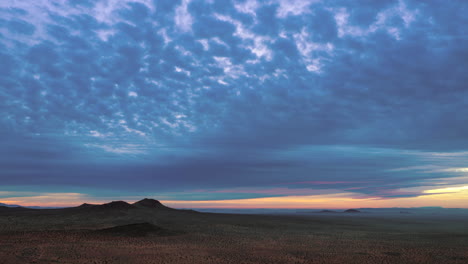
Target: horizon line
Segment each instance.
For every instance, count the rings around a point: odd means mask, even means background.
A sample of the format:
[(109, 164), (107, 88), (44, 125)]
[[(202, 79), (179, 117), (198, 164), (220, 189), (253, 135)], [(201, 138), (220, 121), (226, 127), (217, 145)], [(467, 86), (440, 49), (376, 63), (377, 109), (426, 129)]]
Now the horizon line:
[[(402, 207), (395, 206), (389, 207), (228, 207), (188, 207), (168, 206), (175, 209), (185, 209), (218, 210), (322, 210), (326, 209), (331, 210), (337, 210), (360, 209), (425, 209), (423, 208), (432, 209), (459, 209), (468, 210), (468, 207), (451, 207), (439, 206), (433, 205), (435, 206), (424, 206)], [(113, 200), (108, 202), (98, 203), (92, 203), (84, 202), (78, 205), (62, 206), (32, 205), (28, 205), (5, 203), (0, 200), (0, 206), (13, 207), (23, 207), (27, 208), (38, 207), (38, 209), (57, 208), (57, 209), (64, 208), (70, 208), (79, 206), (83, 204), (87, 204), (100, 205), (109, 203), (113, 202), (122, 201), (132, 205), (138, 201), (129, 202), (124, 200)], [(167, 206), (167, 202), (155, 199), (153, 199), (162, 202), (162, 204)], [(151, 199), (153, 198), (143, 198), (146, 199)], [(191, 202), (197, 202), (196, 200)]]

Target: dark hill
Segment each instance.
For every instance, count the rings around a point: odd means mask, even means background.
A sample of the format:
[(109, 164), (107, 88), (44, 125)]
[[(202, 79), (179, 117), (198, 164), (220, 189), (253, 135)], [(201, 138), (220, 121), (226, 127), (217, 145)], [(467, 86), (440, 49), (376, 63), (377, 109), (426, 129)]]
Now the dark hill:
[(91, 208), (97, 206), (97, 205), (90, 204), (86, 203), (83, 203), (83, 204), (77, 207), (78, 208)]
[(69, 208), (73, 210), (84, 211), (97, 211), (106, 210), (119, 211), (133, 209), (153, 209), (168, 211), (179, 211), (179, 210), (168, 207), (164, 205), (160, 202), (158, 200), (145, 198), (145, 199), (139, 201), (132, 204), (130, 204), (124, 201), (115, 201), (99, 205), (100, 204), (89, 204), (85, 203), (77, 207)]
[(99, 205), (95, 204), (89, 204), (85, 203), (77, 207), (69, 208), (64, 208), (64, 210), (69, 210), (90, 211), (101, 211), (106, 210), (104, 211), (112, 210), (112, 211), (116, 210), (118, 211), (123, 210), (127, 210), (131, 209), (136, 208), (136, 207), (126, 202), (122, 201), (112, 201), (112, 202)]
[(356, 209), (347, 209), (349, 210), (345, 210), (344, 213), (360, 213), (362, 212)]
[(98, 205), (99, 208), (104, 209), (130, 209), (135, 208), (134, 206), (124, 201), (112, 201), (112, 202), (100, 205)]
[(318, 213), (336, 213), (336, 211), (328, 210), (322, 210)]
[(12, 212), (21, 211), (25, 211), (34, 210), (32, 209), (23, 207), (17, 206), (19, 207), (14, 207), (0, 206), (0, 212)]
[(175, 209), (165, 206), (157, 200), (145, 198), (145, 199), (139, 201), (134, 203), (133, 205), (142, 208), (142, 207), (147, 208), (157, 209), (170, 210), (175, 210)]
[(175, 234), (175, 232), (163, 228), (149, 223), (145, 222), (143, 223), (138, 223), (118, 226), (97, 230), (98, 233), (105, 234), (121, 236), (144, 236), (152, 234), (157, 235), (165, 236), (166, 235), (171, 235)]

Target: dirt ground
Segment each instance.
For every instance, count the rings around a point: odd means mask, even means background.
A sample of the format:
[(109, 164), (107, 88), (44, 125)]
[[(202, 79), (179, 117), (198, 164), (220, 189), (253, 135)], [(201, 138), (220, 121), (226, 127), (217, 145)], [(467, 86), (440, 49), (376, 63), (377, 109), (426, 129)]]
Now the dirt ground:
[[(291, 215), (287, 216), (273, 215), (231, 215), (173, 211), (163, 212), (157, 210), (133, 209), (129, 210), (105, 212), (84, 212), (40, 211), (16, 213), (0, 213), (0, 263), (194, 263), (407, 263), (468, 263), (468, 220), (462, 218), (417, 216), (339, 215)], [(147, 234), (98, 232), (99, 229), (145, 221), (170, 232), (155, 233), (150, 230)]]

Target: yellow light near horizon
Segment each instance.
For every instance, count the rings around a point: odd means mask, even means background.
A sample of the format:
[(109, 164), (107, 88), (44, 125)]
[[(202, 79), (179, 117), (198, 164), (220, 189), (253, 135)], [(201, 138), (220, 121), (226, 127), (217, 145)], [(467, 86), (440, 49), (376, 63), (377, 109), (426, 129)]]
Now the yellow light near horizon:
[(363, 208), (370, 207), (378, 208), (381, 207), (411, 207), (440, 206), (448, 208), (467, 208), (468, 194), (468, 186), (461, 187), (429, 190), (427, 191), (432, 192), (425, 195), (410, 197), (382, 198), (371, 197), (367, 198), (363, 197), (353, 197), (353, 194), (347, 193), (341, 193), (329, 195), (299, 196), (274, 197), (232, 200), (202, 201), (180, 201), (168, 200), (162, 202), (170, 206), (182, 208), (186, 208), (190, 207), (197, 208), (289, 208), (316, 208), (325, 209)]
[[(302, 196), (267, 197), (261, 198), (218, 200), (202, 200), (198, 201), (188, 200), (169, 200), (161, 199), (162, 203), (168, 206), (178, 208), (281, 208), (336, 209), (355, 208), (378, 207), (410, 207), (433, 206), (440, 206), (450, 208), (468, 208), (468, 186), (451, 186), (453, 187), (433, 189), (429, 186), (416, 190), (424, 195), (409, 197), (392, 197), (386, 198), (357, 196), (355, 193), (345, 192), (329, 194)], [(85, 194), (75, 193), (47, 193), (34, 196), (22, 196), (5, 198), (1, 198), (1, 203), (12, 204), (19, 204), (25, 206), (56, 206), (60, 207), (77, 206), (84, 202), (97, 204), (106, 203), (117, 199), (129, 202), (134, 202), (145, 197), (110, 197), (98, 199), (93, 199)], [(420, 189), (426, 189), (424, 192)]]
[(454, 168), (456, 169), (452, 169), (451, 171), (456, 172), (468, 172), (468, 168)]
[(464, 186), (460, 187), (451, 187), (438, 189), (426, 190), (422, 192), (424, 193), (434, 194), (441, 193), (457, 193), (466, 190), (468, 190), (468, 186)]
[(22, 202), (19, 200), (0, 200), (0, 203), (7, 204), (7, 205), (10, 204), (17, 204)]

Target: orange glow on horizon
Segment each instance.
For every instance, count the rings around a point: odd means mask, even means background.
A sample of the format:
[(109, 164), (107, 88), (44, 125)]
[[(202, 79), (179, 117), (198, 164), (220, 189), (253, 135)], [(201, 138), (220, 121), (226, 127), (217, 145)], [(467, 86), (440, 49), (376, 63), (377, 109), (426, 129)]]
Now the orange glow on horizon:
[[(181, 200), (161, 200), (162, 203), (168, 206), (178, 208), (206, 208), (253, 209), (257, 208), (286, 209), (333, 209), (362, 208), (371, 207), (375, 208), (384, 207), (412, 207), (439, 206), (449, 208), (468, 208), (468, 189), (464, 187), (458, 188), (428, 190), (424, 192), (428, 195), (412, 197), (384, 199), (378, 198), (360, 198), (352, 197), (356, 194), (346, 193), (341, 193), (322, 195), (300, 196), (270, 197), (246, 199), (216, 200), (189, 201)], [(85, 194), (71, 193), (57, 193), (45, 195), (28, 197), (17, 197), (0, 199), (0, 203), (11, 204), (17, 204), (25, 206), (64, 207), (77, 206), (85, 202), (95, 204), (110, 202), (112, 200), (104, 200), (90, 199)], [(134, 202), (145, 197), (121, 197), (113, 200), (125, 200), (129, 202)], [(443, 193), (432, 193), (436, 190), (448, 190), (451, 192)]]

